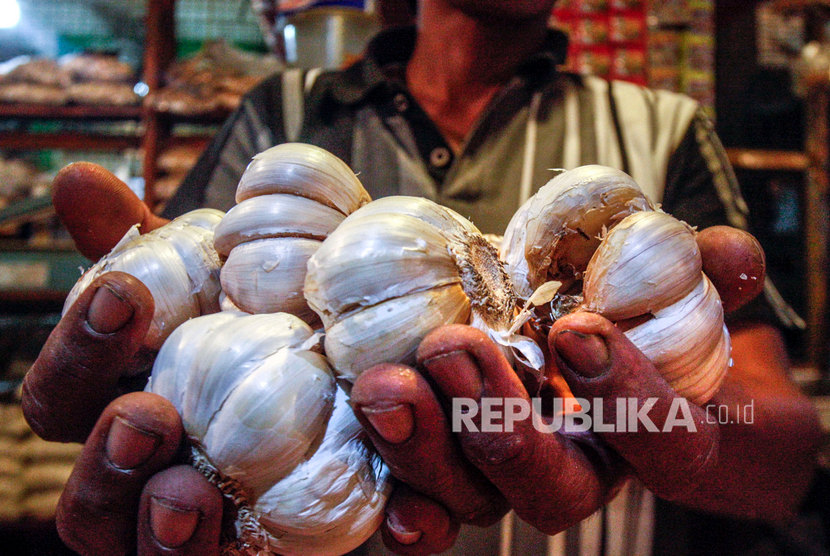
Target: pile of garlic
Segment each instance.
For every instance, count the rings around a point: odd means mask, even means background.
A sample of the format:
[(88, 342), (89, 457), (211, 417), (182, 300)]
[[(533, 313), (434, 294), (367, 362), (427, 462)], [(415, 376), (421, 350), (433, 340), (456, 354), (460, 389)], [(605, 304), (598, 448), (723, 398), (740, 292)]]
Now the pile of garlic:
[[(137, 239), (134, 230), (78, 284), (79, 291), (104, 270), (126, 270), (146, 283), (156, 299), (158, 320), (148, 342), (156, 347), (169, 335), (158, 355), (147, 388), (168, 398), (179, 410), (193, 447), (192, 462), (237, 505), (236, 538), (226, 549), (228, 553), (341, 554), (359, 545), (378, 527), (390, 486), (387, 469), (371, 449), (334, 377), (346, 388), (364, 370), (380, 362), (412, 363), (418, 343), (429, 331), (443, 324), (464, 323), (482, 328), (522, 363), (538, 370), (544, 366), (541, 348), (515, 332), (530, 312), (519, 309), (563, 293), (578, 294), (577, 308), (601, 313), (611, 320), (646, 320), (626, 332), (676, 390), (696, 402), (706, 401), (719, 386), (729, 365), (729, 341), (717, 292), (702, 272), (693, 228), (654, 208), (627, 174), (602, 166), (587, 166), (559, 174), (516, 212), (504, 236), (501, 253), (464, 217), (425, 198), (393, 197), (372, 201), (348, 166), (330, 153), (311, 145), (285, 144), (258, 154), (240, 179), (236, 206), (226, 214), (198, 212), (183, 216), (162, 229)], [(178, 251), (190, 249), (175, 280), (158, 274), (168, 263), (153, 252)], [(186, 284), (174, 303), (166, 303), (168, 285)], [(196, 317), (219, 309), (221, 292), (227, 296), (220, 314)], [(145, 248), (141, 242), (160, 241), (172, 246)], [(204, 245), (214, 240), (216, 252)], [(221, 290), (216, 284), (221, 264)]]

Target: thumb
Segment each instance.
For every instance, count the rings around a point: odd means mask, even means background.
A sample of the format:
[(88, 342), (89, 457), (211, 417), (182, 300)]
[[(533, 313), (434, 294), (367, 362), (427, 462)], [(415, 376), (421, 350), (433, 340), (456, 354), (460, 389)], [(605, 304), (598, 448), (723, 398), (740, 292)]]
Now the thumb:
[(592, 429), (614, 448), (635, 470), (640, 479), (656, 494), (668, 499), (676, 499), (694, 490), (716, 464), (719, 438), (717, 427), (708, 422), (703, 409), (678, 395), (660, 375), (656, 368), (613, 323), (596, 314), (583, 312), (568, 315), (555, 322), (548, 338), (553, 361), (568, 382), (575, 396), (589, 405)]
[(85, 256), (94, 261), (109, 252), (132, 225), (139, 224), (141, 234), (166, 224), (167, 220), (154, 215), (149, 209), (127, 185), (113, 174), (101, 166), (86, 162), (78, 162), (65, 167), (54, 177), (52, 189), (52, 202), (58, 216), (73, 239), (78, 250)]

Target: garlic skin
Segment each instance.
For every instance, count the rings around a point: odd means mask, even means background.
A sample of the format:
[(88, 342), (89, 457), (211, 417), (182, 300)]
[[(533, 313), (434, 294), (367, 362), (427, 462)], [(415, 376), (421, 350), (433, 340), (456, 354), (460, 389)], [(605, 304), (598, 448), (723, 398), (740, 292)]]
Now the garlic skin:
[(344, 394), (338, 391), (326, 358), (317, 351), (320, 337), (298, 317), (284, 313), (251, 315), (231, 310), (190, 320), (175, 331), (160, 350), (146, 390), (164, 396), (177, 408), (192, 446), (192, 463), (237, 506), (236, 539), (224, 549), (226, 554), (308, 554), (342, 554), (361, 544), (374, 532), (383, 517), (383, 509), (391, 487), (387, 469), (370, 448)]
[(581, 278), (591, 256), (599, 244), (599, 237), (603, 229), (611, 227), (631, 213), (651, 209), (652, 205), (631, 177), (617, 169), (596, 165), (588, 165), (558, 174), (517, 210), (507, 227), (502, 242), (502, 255), (517, 293), (521, 299), (528, 299), (537, 288), (551, 280), (566, 282)]
[(215, 249), (225, 261), (221, 271), (221, 287), (235, 306), (249, 313), (289, 312), (312, 324), (317, 324), (317, 316), (307, 305), (303, 292), (307, 261), (328, 235), (352, 212), (370, 201), (369, 196), (351, 169), (339, 158), (319, 147), (297, 143), (286, 143), (271, 148), (255, 156), (241, 177), (236, 194), (237, 205), (230, 210), (217, 228), (215, 236)]
[(560, 291), (571, 295), (575, 286), (582, 286), (582, 300), (575, 309), (596, 312), (615, 322), (636, 318), (644, 321), (624, 333), (652, 362), (663, 377), (679, 394), (698, 404), (708, 401), (721, 384), (731, 363), (729, 334), (724, 325), (722, 304), (716, 290), (702, 271), (702, 262), (693, 228), (650, 205), (631, 178), (617, 170), (593, 165), (564, 172), (549, 182), (516, 213), (505, 234), (503, 256), (523, 298), (538, 306), (551, 299), (557, 280), (562, 282)]
[(139, 234), (137, 225), (132, 227), (112, 250), (85, 273), (68, 294), (63, 310), (64, 314), (83, 291), (97, 278), (106, 272), (121, 271), (136, 277), (148, 288), (154, 299), (155, 309), (153, 320), (144, 343), (149, 350), (156, 351), (175, 328), (190, 318), (219, 311), (219, 296), (221, 289), (219, 281), (220, 260), (213, 247), (214, 229), (221, 220), (224, 213), (213, 209), (199, 209), (178, 217), (166, 225), (143, 235)]
[(490, 330), (505, 331), (509, 328), (515, 303), (512, 287), (494, 248), (486, 241), (474, 225), (453, 211), (423, 198), (396, 196), (373, 201), (346, 218), (309, 260), (304, 292), (309, 304), (321, 318), (326, 331), (325, 346), (327, 356), (340, 376), (351, 382), (365, 369), (382, 362), (413, 363), (418, 343), (429, 331), (443, 324), (468, 323)]

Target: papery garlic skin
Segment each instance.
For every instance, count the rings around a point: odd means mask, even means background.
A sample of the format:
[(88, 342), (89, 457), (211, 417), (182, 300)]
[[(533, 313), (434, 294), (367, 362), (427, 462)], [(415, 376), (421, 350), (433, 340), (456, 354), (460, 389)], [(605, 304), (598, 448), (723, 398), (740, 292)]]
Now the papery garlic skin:
[(277, 553), (287, 555), (301, 555), (312, 554), (319, 556), (343, 554), (357, 548), (379, 527), (384, 517), (384, 508), (392, 487), (389, 470), (374, 450), (362, 427), (355, 417), (345, 392), (338, 388), (333, 411), (321, 444), (287, 475), (258, 499), (255, 506), (261, 524), (271, 534), (270, 549)]
[(652, 205), (631, 177), (617, 169), (596, 165), (588, 165), (560, 173), (546, 184), (516, 212), (507, 226), (502, 243), (502, 255), (517, 293), (521, 299), (528, 299), (536, 288), (551, 280), (562, 281), (580, 279), (591, 256), (599, 244), (599, 238), (603, 230), (611, 227), (631, 213), (650, 209)]
[(339, 375), (350, 381), (371, 365), (384, 362), (412, 363), (418, 343), (429, 331), (443, 324), (472, 323), (494, 330), (508, 330), (515, 303), (512, 288), (495, 250), (471, 223), (453, 211), (423, 198), (397, 196), (376, 200), (350, 215), (323, 243), (309, 260), (304, 292), (309, 304), (322, 319), (326, 332), (326, 354)]
[[(634, 194), (635, 182), (618, 170), (596, 166), (587, 166), (562, 173), (545, 186), (518, 211), (505, 234), (503, 258), (507, 261), (509, 272), (526, 298), (542, 297), (549, 301), (550, 280), (564, 280), (571, 289), (582, 280), (578, 309), (596, 312), (613, 321), (636, 319), (645, 321), (626, 331), (626, 335), (650, 360), (668, 383), (679, 393), (695, 403), (704, 403), (717, 391), (731, 365), (729, 336), (723, 321), (723, 310), (717, 291), (702, 271), (702, 262), (694, 228), (659, 210), (654, 210), (641, 193)], [(562, 238), (572, 238), (563, 247)], [(544, 296), (533, 293), (546, 291)]]
[(314, 325), (318, 316), (307, 306), (303, 293), (307, 261), (327, 236), (352, 212), (370, 201), (369, 196), (351, 169), (339, 158), (319, 147), (297, 143), (286, 143), (271, 148), (255, 156), (241, 177), (236, 194), (237, 205), (231, 209), (216, 230), (215, 245), (217, 251), (225, 260), (221, 273), (222, 288), (234, 305), (247, 312), (256, 313), (289, 312)]
[(69, 292), (63, 308), (64, 314), (83, 291), (98, 277), (107, 272), (122, 271), (139, 279), (149, 290), (155, 302), (154, 316), (144, 344), (151, 350), (158, 350), (164, 341), (175, 328), (190, 318), (219, 311), (219, 296), (221, 289), (219, 281), (220, 260), (213, 247), (214, 229), (225, 214), (215, 209), (199, 209), (180, 216), (164, 226), (145, 234), (140, 234), (136, 226), (132, 227), (112, 250), (88, 270)]

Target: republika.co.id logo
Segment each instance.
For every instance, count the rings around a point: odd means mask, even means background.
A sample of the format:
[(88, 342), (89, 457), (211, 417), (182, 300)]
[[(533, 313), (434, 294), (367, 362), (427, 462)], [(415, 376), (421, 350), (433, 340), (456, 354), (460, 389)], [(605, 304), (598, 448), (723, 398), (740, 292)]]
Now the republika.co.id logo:
[(681, 397), (673, 398), (668, 409), (661, 408), (659, 418), (652, 419), (652, 413), (660, 398), (617, 398), (610, 402), (601, 398), (556, 398), (552, 400), (552, 410), (543, 411), (543, 402), (539, 397), (533, 399), (486, 397), (478, 401), (471, 398), (452, 398), (451, 425), (453, 432), (512, 432), (517, 422), (531, 419), (534, 427), (541, 432), (582, 432), (611, 433), (640, 432), (670, 432), (680, 429), (695, 433), (701, 425), (754, 424), (754, 401), (744, 406), (707, 405), (702, 412), (693, 412), (691, 402)]

